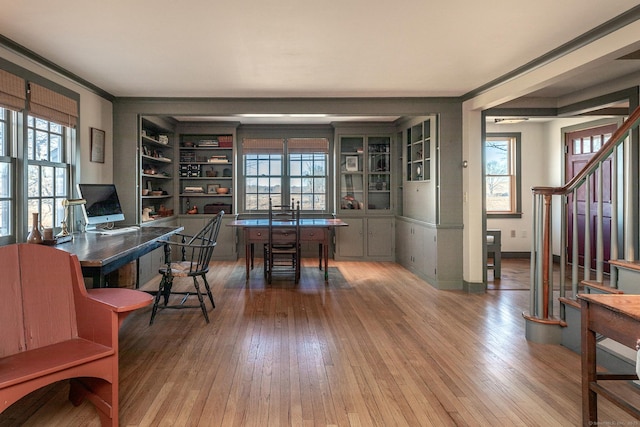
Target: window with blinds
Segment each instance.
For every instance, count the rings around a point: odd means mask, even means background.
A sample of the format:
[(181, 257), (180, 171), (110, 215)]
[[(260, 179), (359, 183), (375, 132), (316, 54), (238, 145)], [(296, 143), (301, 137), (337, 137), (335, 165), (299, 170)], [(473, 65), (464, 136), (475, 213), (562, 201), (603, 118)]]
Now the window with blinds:
[(327, 196), (328, 181), (329, 141), (325, 138), (267, 138), (263, 139), (245, 138), (242, 144), (242, 151), (244, 171), (244, 211), (268, 211), (269, 198), (273, 200), (274, 205), (281, 205), (299, 201), (302, 211), (326, 211), (328, 203)]
[[(75, 142), (75, 130), (79, 115), (79, 96), (60, 86), (61, 93), (37, 83), (31, 82), (4, 69), (0, 69), (0, 244), (7, 244), (22, 240), (31, 226), (32, 213), (38, 212), (42, 226), (58, 228), (63, 217), (62, 200), (68, 197), (71, 186), (71, 148)], [(22, 191), (15, 184), (24, 176), (26, 181)], [(50, 87), (58, 87), (52, 83)]]

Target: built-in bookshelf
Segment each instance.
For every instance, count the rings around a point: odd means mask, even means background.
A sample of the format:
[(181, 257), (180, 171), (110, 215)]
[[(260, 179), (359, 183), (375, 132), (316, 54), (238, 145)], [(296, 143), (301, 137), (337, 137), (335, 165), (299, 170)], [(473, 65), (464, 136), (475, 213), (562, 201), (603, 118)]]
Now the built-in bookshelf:
[(182, 134), (180, 138), (178, 172), (179, 176), (180, 206), (180, 214), (214, 214), (221, 210), (231, 214), (233, 207), (233, 134), (216, 134), (200, 135)]

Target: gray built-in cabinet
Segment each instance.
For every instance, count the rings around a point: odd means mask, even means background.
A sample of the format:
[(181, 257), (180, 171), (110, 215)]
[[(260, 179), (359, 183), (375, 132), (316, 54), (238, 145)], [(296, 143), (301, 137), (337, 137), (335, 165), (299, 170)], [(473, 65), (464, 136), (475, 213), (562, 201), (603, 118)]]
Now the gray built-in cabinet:
[(213, 254), (213, 260), (237, 260), (237, 229), (226, 225), (235, 218), (235, 202), (237, 193), (235, 183), (236, 170), (235, 153), (237, 124), (235, 122), (221, 123), (180, 122), (175, 129), (178, 134), (177, 186), (178, 200), (178, 223), (184, 227), (186, 234), (192, 235), (202, 228), (204, 224), (221, 210), (225, 212), (218, 236), (218, 242)]
[(335, 258), (339, 260), (366, 260), (393, 261), (395, 257), (394, 236), (395, 195), (394, 154), (392, 141), (395, 127), (370, 125), (360, 127), (354, 126), (337, 128), (337, 145), (338, 161), (336, 166), (337, 186), (337, 195), (336, 208), (337, 216), (350, 225), (336, 229), (336, 247)]

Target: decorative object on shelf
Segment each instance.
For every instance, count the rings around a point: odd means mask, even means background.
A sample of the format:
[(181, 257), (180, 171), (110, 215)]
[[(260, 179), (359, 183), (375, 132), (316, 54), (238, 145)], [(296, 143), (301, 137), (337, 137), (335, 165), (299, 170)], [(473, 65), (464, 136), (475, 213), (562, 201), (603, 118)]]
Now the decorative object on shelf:
[(207, 187), (207, 193), (210, 194), (215, 194), (217, 193), (220, 186), (219, 184), (208, 184)]
[(345, 159), (345, 165), (346, 171), (358, 171), (358, 156), (346, 156)]
[(163, 191), (161, 190), (153, 190), (155, 191), (151, 191), (151, 195), (154, 196), (161, 196), (163, 195)]
[(142, 211), (142, 215), (141, 218), (142, 222), (147, 222), (153, 220), (154, 218), (150, 215), (152, 211), (152, 209), (148, 207), (144, 207)]
[(342, 209), (362, 209), (363, 203), (357, 201), (353, 196), (348, 195), (343, 198), (342, 207)]
[(40, 230), (39, 217), (39, 213), (35, 212), (36, 213), (32, 213), (32, 226), (30, 231), (25, 242), (30, 243), (39, 244), (43, 242), (43, 238)]
[(207, 177), (217, 177), (218, 173), (218, 171), (211, 169), (210, 169), (205, 172)]
[(198, 210), (197, 205), (194, 205), (191, 209), (187, 210), (186, 214), (197, 214), (198, 212)]
[(229, 193), (229, 188), (224, 187), (220, 187), (215, 191), (219, 194), (225, 194)]
[(173, 216), (174, 211), (172, 210), (174, 209), (167, 209), (164, 205), (160, 205), (160, 207), (157, 211), (157, 214), (161, 217), (166, 217)]
[(90, 128), (91, 134), (90, 162), (104, 163), (105, 149), (105, 138), (106, 134), (104, 130), (102, 130), (95, 128)]
[(204, 209), (204, 214), (216, 214), (223, 210), (227, 212), (231, 213), (233, 207), (229, 204), (219, 203), (214, 203), (212, 204), (206, 204), (203, 209)]
[(158, 135), (158, 141), (159, 143), (164, 145), (168, 145), (169, 141), (168, 140), (168, 136), (166, 135)]
[(231, 177), (232, 175), (232, 170), (229, 168), (225, 168), (223, 171), (223, 177)]
[(142, 191), (142, 196), (148, 196), (150, 192), (151, 191), (147, 188), (143, 188)]

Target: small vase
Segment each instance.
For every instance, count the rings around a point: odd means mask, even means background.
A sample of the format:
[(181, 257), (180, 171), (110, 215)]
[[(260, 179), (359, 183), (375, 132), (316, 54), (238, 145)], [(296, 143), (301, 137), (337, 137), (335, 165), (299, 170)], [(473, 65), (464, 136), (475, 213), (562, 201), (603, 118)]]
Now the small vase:
[(32, 243), (39, 244), (43, 242), (42, 234), (40, 230), (39, 223), (39, 213), (32, 213), (32, 227), (27, 237), (27, 243)]

